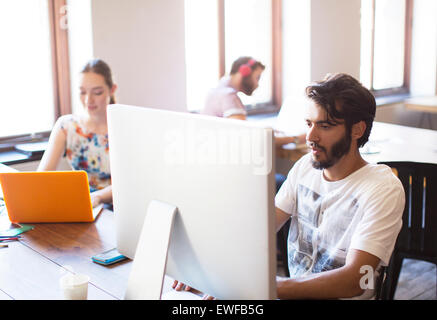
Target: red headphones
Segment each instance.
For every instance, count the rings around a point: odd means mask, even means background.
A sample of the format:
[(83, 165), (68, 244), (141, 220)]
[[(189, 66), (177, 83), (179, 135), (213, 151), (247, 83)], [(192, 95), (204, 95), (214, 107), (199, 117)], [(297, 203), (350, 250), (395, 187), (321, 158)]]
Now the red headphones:
[(252, 71), (252, 68), (251, 68), (256, 62), (256, 60), (252, 59), (251, 58), (248, 62), (240, 66), (238, 70), (243, 77), (246, 77), (250, 75)]

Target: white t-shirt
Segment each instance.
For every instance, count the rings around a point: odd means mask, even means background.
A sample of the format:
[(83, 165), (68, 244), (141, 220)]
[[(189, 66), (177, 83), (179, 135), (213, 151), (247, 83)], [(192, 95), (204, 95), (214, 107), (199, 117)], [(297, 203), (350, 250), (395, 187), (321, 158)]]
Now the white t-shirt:
[[(348, 249), (356, 249), (367, 252), (378, 257), (381, 261), (380, 265), (387, 266), (398, 234), (402, 225), (402, 214), (405, 202), (404, 190), (401, 183), (388, 166), (382, 165), (368, 164), (340, 181), (328, 182), (323, 175), (323, 170), (313, 169), (311, 161), (311, 153), (303, 157), (293, 166), (275, 199), (275, 206), (292, 216), (288, 239), (288, 254), (290, 277), (297, 277), (309, 274), (335, 269), (344, 266)], [(368, 298), (373, 295), (373, 291), (363, 293), (362, 297)], [(378, 274), (376, 269), (375, 282)]]
[(218, 86), (210, 91), (206, 99), (204, 109), (200, 112), (203, 114), (219, 117), (228, 117), (234, 115), (246, 115), (247, 113), (241, 100), (238, 96), (238, 91), (230, 85), (230, 76), (226, 76), (219, 80)]

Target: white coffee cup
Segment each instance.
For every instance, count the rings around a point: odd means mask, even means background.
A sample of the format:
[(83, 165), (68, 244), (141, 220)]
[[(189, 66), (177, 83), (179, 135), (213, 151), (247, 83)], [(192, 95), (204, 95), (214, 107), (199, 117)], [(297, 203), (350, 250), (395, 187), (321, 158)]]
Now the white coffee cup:
[(81, 274), (67, 274), (60, 279), (60, 287), (62, 288), (65, 300), (86, 300), (88, 291), (88, 283), (90, 279), (88, 276)]

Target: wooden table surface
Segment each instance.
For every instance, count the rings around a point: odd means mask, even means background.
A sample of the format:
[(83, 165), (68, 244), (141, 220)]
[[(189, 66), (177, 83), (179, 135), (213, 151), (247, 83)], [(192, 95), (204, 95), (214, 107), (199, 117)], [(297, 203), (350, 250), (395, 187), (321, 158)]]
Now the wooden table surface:
[(63, 295), (59, 285), (59, 279), (68, 272), (81, 273), (88, 275), (90, 279), (88, 299), (123, 299), (131, 266), (131, 259), (109, 266), (102, 266), (91, 261), (92, 256), (115, 247), (115, 238), (114, 213), (105, 209), (98, 217), (94, 223), (33, 224), (35, 228), (23, 234), (21, 241), (9, 242), (9, 248), (0, 248), (0, 299), (63, 299)]
[(411, 110), (425, 112), (433, 113), (437, 113), (437, 96), (431, 96), (427, 97), (422, 97), (412, 98), (405, 100), (405, 104), (404, 102), (406, 108)]

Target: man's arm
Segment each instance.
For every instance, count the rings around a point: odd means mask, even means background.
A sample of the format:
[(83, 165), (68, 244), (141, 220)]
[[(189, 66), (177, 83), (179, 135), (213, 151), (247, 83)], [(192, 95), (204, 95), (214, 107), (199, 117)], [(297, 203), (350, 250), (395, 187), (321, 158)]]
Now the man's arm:
[(324, 272), (313, 274), (305, 277), (293, 279), (287, 278), (277, 278), (277, 294), (279, 299), (325, 299), (348, 298), (361, 295), (365, 289), (360, 287), (360, 281), (366, 274), (360, 273), (360, 269), (364, 266), (370, 266), (372, 271), (375, 271), (381, 259), (364, 251), (351, 249), (346, 258), (346, 262), (344, 266), (340, 268)]

